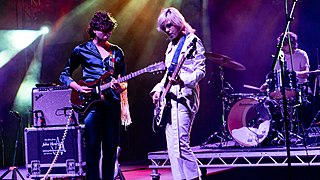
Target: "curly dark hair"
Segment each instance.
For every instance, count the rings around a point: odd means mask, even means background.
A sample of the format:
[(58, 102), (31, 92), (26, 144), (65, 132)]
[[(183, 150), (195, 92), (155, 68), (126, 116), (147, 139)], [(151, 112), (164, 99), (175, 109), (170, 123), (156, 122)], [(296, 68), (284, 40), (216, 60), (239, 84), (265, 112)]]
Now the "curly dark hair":
[(93, 30), (99, 30), (105, 32), (110, 32), (114, 30), (117, 26), (117, 22), (111, 15), (111, 13), (104, 11), (97, 11), (89, 23), (87, 31), (90, 37), (93, 38), (96, 36)]

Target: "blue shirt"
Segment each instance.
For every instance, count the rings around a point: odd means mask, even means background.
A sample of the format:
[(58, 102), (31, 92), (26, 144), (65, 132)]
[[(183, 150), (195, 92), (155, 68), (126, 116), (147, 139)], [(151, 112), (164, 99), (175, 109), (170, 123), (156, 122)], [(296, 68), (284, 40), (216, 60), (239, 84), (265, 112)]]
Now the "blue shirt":
[[(113, 77), (117, 79), (118, 75), (124, 76), (126, 72), (125, 68), (126, 70), (124, 59), (124, 54), (122, 50), (117, 45), (110, 44), (110, 56), (103, 59), (95, 45), (91, 39), (88, 42), (78, 45), (73, 51), (70, 57), (67, 62), (65, 67), (61, 73), (59, 79), (61, 83), (68, 86), (74, 81), (72, 77), (72, 73), (81, 65), (82, 69), (83, 80), (86, 82), (90, 82), (94, 81), (98, 79), (103, 75), (108, 72), (113, 71)], [(119, 93), (117, 93), (111, 89), (109, 89), (105, 92), (110, 95), (115, 99), (119, 100)], [(105, 80), (108, 82), (111, 80), (111, 76)]]

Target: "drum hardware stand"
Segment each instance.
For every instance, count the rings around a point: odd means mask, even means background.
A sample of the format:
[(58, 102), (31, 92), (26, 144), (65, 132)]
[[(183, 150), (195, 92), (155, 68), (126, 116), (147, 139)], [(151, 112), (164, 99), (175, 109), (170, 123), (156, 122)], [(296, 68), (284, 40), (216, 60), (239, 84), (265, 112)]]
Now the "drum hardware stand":
[(320, 109), (314, 117), (311, 123), (310, 122), (310, 126), (307, 128), (309, 129), (316, 124), (320, 124), (319, 120), (317, 123), (317, 121), (320, 117)]
[(19, 176), (22, 180), (24, 180), (24, 178), (18, 169), (15, 165), (16, 161), (16, 156), (18, 145), (18, 141), (20, 133), (20, 127), (22, 118), (21, 117), (19, 113), (15, 111), (11, 111), (8, 113), (12, 114), (18, 118), (19, 125), (18, 128), (15, 141), (15, 144), (13, 158), (13, 163), (11, 167), (9, 167), (9, 169), (0, 176), (0, 180), (1, 180), (11, 172), (12, 172), (12, 180), (17, 180), (17, 172)]
[[(223, 147), (224, 143), (229, 139), (231, 139), (227, 130), (226, 126), (227, 126), (225, 118), (226, 116), (226, 102), (228, 101), (227, 96), (228, 98), (226, 90), (230, 90), (233, 91), (233, 89), (231, 85), (227, 82), (224, 79), (224, 75), (223, 66), (219, 66), (220, 70), (220, 76), (221, 86), (220, 97), (222, 100), (222, 114), (221, 118), (222, 120), (222, 124), (218, 131), (215, 132), (208, 137), (207, 140), (200, 145), (201, 147), (205, 147), (214, 137), (218, 137), (220, 140), (220, 146), (218, 147)], [(227, 87), (225, 87), (225, 84), (227, 84)]]
[[(292, 107), (288, 108), (289, 110), (290, 108), (290, 113), (288, 113), (289, 115), (289, 120), (291, 123), (291, 129), (289, 131), (290, 136), (293, 136), (299, 139), (303, 140), (303, 136), (302, 138), (299, 134), (301, 134), (301, 128), (303, 131), (303, 128), (297, 113), (297, 108), (301, 106), (300, 105), (301, 104), (296, 105)], [(295, 131), (295, 127), (297, 128), (296, 131)], [(297, 132), (295, 133), (292, 132)]]

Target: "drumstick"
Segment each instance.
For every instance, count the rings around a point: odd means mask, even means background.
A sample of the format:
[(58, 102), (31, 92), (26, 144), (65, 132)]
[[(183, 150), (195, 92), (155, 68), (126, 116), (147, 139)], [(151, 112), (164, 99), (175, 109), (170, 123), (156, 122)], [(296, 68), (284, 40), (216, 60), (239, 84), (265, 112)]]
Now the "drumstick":
[(243, 87), (256, 90), (260, 90), (260, 88), (253, 86), (244, 84)]

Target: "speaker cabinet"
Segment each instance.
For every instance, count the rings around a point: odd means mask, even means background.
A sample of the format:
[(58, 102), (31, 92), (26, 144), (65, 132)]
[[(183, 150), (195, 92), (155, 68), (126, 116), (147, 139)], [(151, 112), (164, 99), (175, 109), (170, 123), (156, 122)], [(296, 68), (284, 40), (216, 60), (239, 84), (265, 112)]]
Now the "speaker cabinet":
[(72, 107), (70, 101), (71, 89), (64, 86), (54, 86), (52, 87), (47, 87), (33, 88), (32, 93), (32, 113), (33, 125), (34, 127), (57, 126), (61, 126), (66, 125), (70, 115), (71, 117), (71, 124), (77, 124), (77, 117), (78, 115), (74, 112), (71, 116), (70, 114)]

